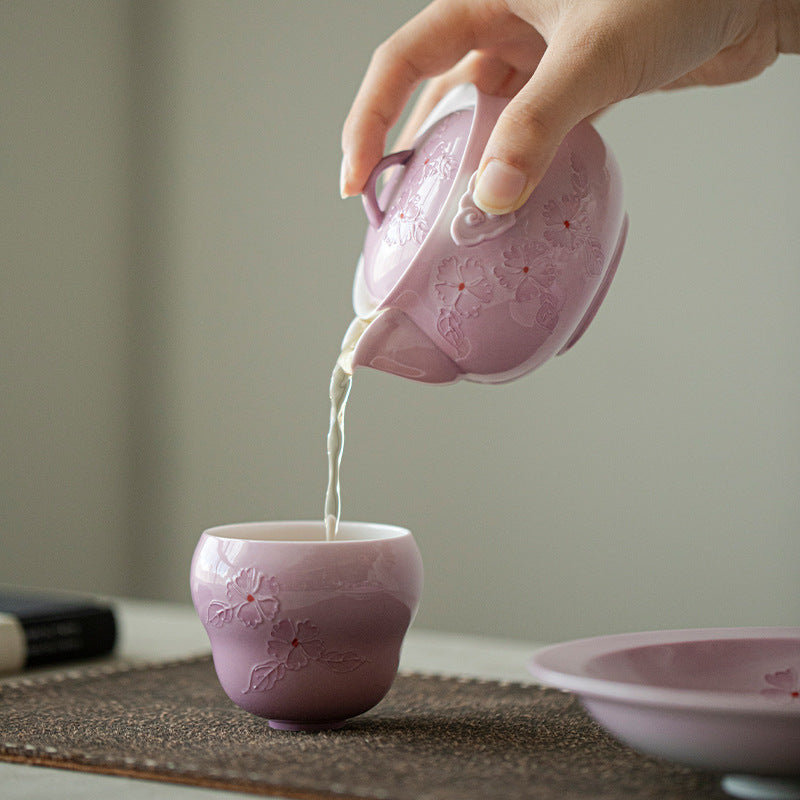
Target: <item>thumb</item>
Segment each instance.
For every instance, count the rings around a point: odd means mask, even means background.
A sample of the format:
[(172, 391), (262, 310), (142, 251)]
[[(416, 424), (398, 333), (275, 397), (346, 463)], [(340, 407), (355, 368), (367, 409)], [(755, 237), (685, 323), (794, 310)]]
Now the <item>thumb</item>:
[(483, 211), (493, 214), (509, 213), (522, 206), (544, 175), (564, 137), (579, 122), (617, 99), (610, 87), (619, 84), (613, 73), (615, 59), (609, 58), (608, 48), (596, 41), (580, 43), (580, 39), (560, 32), (554, 37), (531, 78), (512, 100), (500, 116), (486, 146), (479, 168), (473, 199)]

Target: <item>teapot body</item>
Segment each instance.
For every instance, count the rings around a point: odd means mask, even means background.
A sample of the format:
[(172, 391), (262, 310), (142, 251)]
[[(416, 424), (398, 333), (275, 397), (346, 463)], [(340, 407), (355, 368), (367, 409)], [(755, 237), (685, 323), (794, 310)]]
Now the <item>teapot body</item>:
[[(423, 126), (412, 150), (385, 158), (365, 188), (365, 206), (370, 222), (353, 289), (354, 308), (360, 318), (374, 318), (360, 337), (353, 353), (353, 367), (370, 367), (424, 382), (447, 383), (462, 379), (494, 384), (515, 379), (567, 350), (581, 337), (603, 301), (619, 262), (627, 230), (618, 165), (602, 139), (589, 123), (580, 123), (565, 138), (542, 181), (522, 208), (507, 215), (487, 215), (472, 200), (476, 170), (488, 137), (507, 100), (482, 95), (473, 87), (464, 85), (446, 97)], [(390, 164), (396, 169), (378, 198), (376, 176)]]

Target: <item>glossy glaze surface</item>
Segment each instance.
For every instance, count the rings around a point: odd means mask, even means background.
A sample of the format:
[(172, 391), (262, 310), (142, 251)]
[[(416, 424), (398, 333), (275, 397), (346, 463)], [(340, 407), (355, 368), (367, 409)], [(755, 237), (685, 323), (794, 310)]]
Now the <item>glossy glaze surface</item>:
[(422, 585), (422, 560), (412, 535), (406, 529), (371, 524), (343, 522), (336, 541), (325, 541), (324, 523), (320, 522), (279, 522), (224, 526), (204, 532), (195, 551), (191, 571), (191, 597), (211, 642), (215, 667), (222, 686), (233, 702), (250, 712), (269, 719), (274, 728), (311, 729), (335, 727), (376, 705), (385, 695), (395, 678), (403, 638), (418, 608)]
[[(460, 378), (489, 383), (513, 380), (570, 348), (585, 331), (605, 297), (619, 262), (627, 230), (619, 167), (594, 127), (584, 122), (569, 132), (544, 178), (521, 210), (505, 215), (484, 214), (472, 200), (476, 168), (491, 130), (507, 101), (481, 94), (467, 85), (452, 92), (426, 122), (412, 150), (387, 156), (374, 172), (365, 191), (365, 206), (370, 223), (354, 286), (354, 308), (361, 318), (383, 311), (362, 336), (354, 355), (353, 366), (367, 366), (425, 382), (452, 382)], [(394, 170), (383, 192), (377, 193), (377, 176), (390, 167)]]
[(615, 736), (638, 749), (691, 766), (727, 772), (800, 777), (800, 628), (730, 628), (648, 632), (586, 639), (545, 648), (530, 661), (530, 672), (544, 683), (577, 693), (590, 713)]

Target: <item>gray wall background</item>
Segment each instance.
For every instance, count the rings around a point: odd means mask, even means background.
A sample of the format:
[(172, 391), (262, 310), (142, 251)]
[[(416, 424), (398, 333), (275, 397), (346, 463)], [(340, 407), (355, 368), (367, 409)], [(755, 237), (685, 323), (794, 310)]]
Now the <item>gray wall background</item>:
[[(419, 2), (211, 2), (207, 0), (54, 2), (1, 0), (0, 7), (0, 207), (2, 415), (0, 426), (0, 581), (188, 601), (187, 572), (192, 550), (202, 529), (220, 522), (321, 516), (326, 474), (327, 382), (350, 312), (350, 286), (365, 227), (359, 201), (338, 200), (340, 126), (374, 47), (423, 4)], [(431, 387), (368, 371), (357, 373), (348, 415), (342, 486), (345, 517), (403, 524), (414, 530), (426, 561), (427, 581), (418, 626), (549, 640), (626, 630), (705, 625), (797, 624), (800, 617), (800, 154), (800, 58), (787, 57), (748, 85), (640, 97), (611, 111), (597, 124), (622, 164), (632, 233), (614, 287), (586, 337), (565, 357), (510, 385)]]

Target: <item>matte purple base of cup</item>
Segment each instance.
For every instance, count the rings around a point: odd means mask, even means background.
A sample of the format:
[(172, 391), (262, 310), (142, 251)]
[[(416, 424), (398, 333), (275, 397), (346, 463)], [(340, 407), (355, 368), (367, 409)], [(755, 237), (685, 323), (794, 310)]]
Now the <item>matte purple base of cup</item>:
[(274, 729), (279, 730), (305, 732), (309, 732), (340, 729), (346, 724), (347, 720), (320, 722), (309, 722), (278, 720), (268, 720), (269, 726)]

